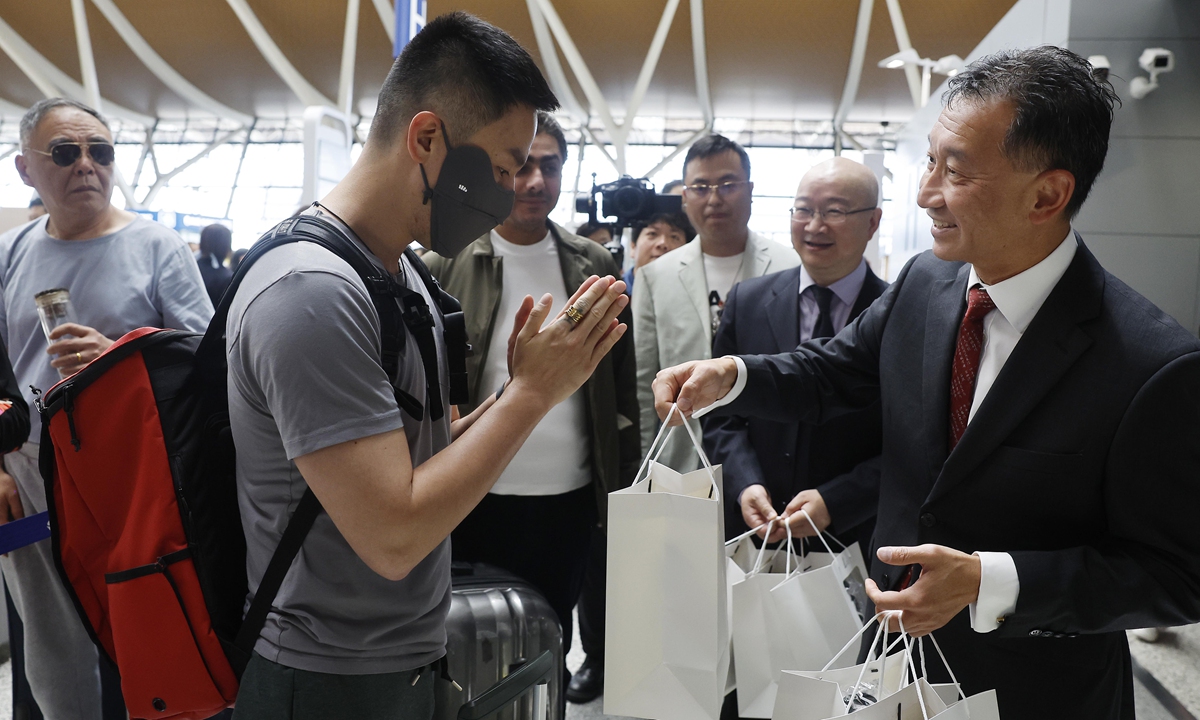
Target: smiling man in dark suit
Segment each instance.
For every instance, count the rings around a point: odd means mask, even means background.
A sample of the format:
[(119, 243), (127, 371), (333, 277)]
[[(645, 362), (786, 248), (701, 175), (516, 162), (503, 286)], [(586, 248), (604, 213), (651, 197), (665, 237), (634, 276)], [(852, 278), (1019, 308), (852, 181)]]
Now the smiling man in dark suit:
[(1081, 56), (1050, 46), (984, 57), (951, 80), (945, 106), (930, 135), (928, 164), (917, 200), (933, 219), (934, 252), (917, 256), (873, 306), (832, 340), (812, 341), (784, 355), (716, 359), (663, 370), (654, 383), (660, 417), (676, 399), (685, 416), (700, 408), (724, 404), (717, 412), (816, 422), (881, 401), (884, 427), (877, 545), (868, 591), (880, 610), (899, 610), (913, 635), (935, 634), (968, 694), (996, 687), (1003, 718), (1133, 719), (1131, 664), (1124, 629), (1200, 621), (1200, 482), (1200, 341), (1099, 265), (1070, 224), (1104, 163), (1115, 95)]
[[(870, 270), (862, 254), (881, 221), (878, 180), (869, 167), (839, 156), (814, 166), (801, 179), (791, 211), (791, 242), (803, 264), (799, 267), (740, 282), (729, 294), (713, 346), (713, 356), (789, 352), (802, 341), (834, 335), (865, 310), (888, 286)], [(820, 530), (833, 532), (845, 543), (858, 541), (868, 553), (878, 498), (881, 416), (878, 402), (871, 407), (841, 416), (823, 425), (731, 416), (708, 417), (703, 424), (705, 447), (713, 461), (723, 464), (727, 536), (732, 537), (784, 514), (797, 538), (816, 534), (801, 510), (806, 511)], [(779, 524), (769, 540), (783, 539), (787, 531)]]

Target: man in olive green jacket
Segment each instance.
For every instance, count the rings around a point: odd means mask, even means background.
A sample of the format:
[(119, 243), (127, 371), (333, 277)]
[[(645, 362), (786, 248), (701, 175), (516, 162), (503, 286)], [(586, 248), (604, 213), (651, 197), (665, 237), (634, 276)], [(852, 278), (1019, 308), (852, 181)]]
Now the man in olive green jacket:
[[(608, 493), (631, 484), (641, 459), (635, 349), (631, 333), (624, 335), (582, 388), (543, 419), (488, 495), (451, 535), (454, 559), (492, 564), (507, 569), (538, 587), (558, 613), (564, 632), (564, 654), (571, 644), (571, 610), (579, 598), (582, 641), (590, 661), (572, 685), (586, 684), (583, 694), (568, 687), (567, 697), (578, 702), (602, 686), (605, 523)], [(465, 415), (507, 381), (507, 342), (515, 314), (525, 296), (551, 293), (560, 307), (590, 275), (621, 277), (610, 251), (593, 241), (574, 235), (547, 219), (559, 196), (567, 146), (560, 127), (547, 115), (539, 115), (539, 127), (528, 160), (515, 179), (516, 201), (507, 221), (451, 259), (426, 254), (425, 261), (444, 288), (461, 302), (474, 352), (468, 359), (469, 405), (458, 408)], [(620, 320), (632, 326), (629, 309)], [(580, 600), (586, 572), (588, 588)]]

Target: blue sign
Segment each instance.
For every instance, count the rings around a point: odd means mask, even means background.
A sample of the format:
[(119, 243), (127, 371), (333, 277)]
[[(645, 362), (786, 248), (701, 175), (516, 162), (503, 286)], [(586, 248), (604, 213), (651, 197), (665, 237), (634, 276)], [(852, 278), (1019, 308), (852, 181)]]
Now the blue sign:
[(395, 34), (394, 57), (399, 55), (402, 50), (408, 43), (426, 25), (427, 7), (426, 0), (395, 0), (395, 13), (396, 21)]

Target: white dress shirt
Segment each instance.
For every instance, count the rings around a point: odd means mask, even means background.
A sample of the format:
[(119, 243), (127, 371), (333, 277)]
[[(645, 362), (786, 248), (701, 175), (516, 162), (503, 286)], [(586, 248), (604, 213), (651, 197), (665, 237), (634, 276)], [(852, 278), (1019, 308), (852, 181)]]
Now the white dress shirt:
[[(864, 258), (853, 271), (828, 286), (833, 293), (830, 305), (831, 324), (835, 333), (840, 331), (848, 322), (851, 310), (860, 293), (866, 277), (867, 265)], [(804, 292), (810, 287), (817, 284), (802, 266), (799, 285), (800, 301), (800, 313), (799, 326), (801, 343), (811, 339), (819, 314), (819, 306), (813, 294)]]
[[(976, 285), (986, 290), (997, 307), (984, 318), (984, 341), (969, 420), (974, 416), (1021, 337), (1073, 260), (1077, 247), (1073, 231), (1069, 231), (1066, 237), (1053, 252), (1037, 264), (1014, 276), (990, 286), (983, 284), (972, 266), (964, 296)], [(977, 603), (969, 605), (972, 625), (976, 632), (986, 633), (997, 629), (1004, 618), (1015, 610), (1019, 593), (1019, 580), (1014, 562), (1010, 554), (1003, 552), (977, 552), (981, 562), (981, 577)], [(745, 388), (747, 371), (744, 361), (732, 355), (739, 373), (734, 386), (726, 396), (700, 411), (694, 412), (692, 417), (699, 417), (713, 409), (731, 403)]]

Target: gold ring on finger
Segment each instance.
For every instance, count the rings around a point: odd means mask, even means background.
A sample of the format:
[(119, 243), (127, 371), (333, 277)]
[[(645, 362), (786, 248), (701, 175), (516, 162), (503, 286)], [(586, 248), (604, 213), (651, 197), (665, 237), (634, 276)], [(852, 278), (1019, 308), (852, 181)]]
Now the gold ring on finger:
[(81, 353), (82, 352), (76, 352), (77, 360), (79, 364), (83, 364), (83, 359)]
[(584, 316), (583, 312), (575, 305), (570, 305), (565, 311), (565, 316), (570, 320), (573, 325), (578, 325), (583, 320)]

